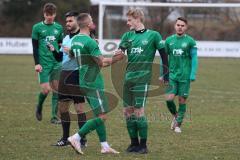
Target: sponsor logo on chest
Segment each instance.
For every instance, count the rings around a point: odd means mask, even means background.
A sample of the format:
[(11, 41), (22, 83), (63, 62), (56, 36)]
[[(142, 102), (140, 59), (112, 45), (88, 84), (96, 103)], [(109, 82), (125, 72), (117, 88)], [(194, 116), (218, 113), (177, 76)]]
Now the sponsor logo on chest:
[(131, 50), (131, 54), (141, 54), (143, 51), (144, 50), (140, 47), (135, 47), (137, 48), (132, 48)]
[(181, 49), (173, 49), (173, 55), (176, 56), (182, 56), (182, 55), (184, 51)]

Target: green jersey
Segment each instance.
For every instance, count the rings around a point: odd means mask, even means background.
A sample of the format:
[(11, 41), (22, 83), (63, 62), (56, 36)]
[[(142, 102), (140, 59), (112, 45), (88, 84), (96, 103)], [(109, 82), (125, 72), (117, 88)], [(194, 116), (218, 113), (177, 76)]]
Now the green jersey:
[(146, 29), (148, 30), (146, 30), (142, 32), (130, 31), (124, 34), (122, 37), (120, 44), (120, 48), (124, 48), (127, 50), (128, 62), (125, 75), (125, 81), (130, 81), (136, 83), (149, 83), (151, 78), (152, 70), (152, 63), (154, 59), (155, 55), (157, 49), (161, 49), (164, 48), (164, 44), (161, 36), (158, 32), (151, 30)]
[(74, 55), (77, 59), (79, 67), (79, 81), (80, 87), (82, 87), (92, 89), (104, 89), (104, 85), (102, 76), (100, 71), (100, 67), (99, 66), (94, 59), (95, 58), (102, 55), (98, 46), (97, 42), (90, 37), (86, 35), (82, 34), (77, 34), (79, 35), (74, 36), (71, 43), (71, 50), (74, 54)]
[(191, 69), (191, 57), (190, 53), (191, 49), (196, 48), (196, 43), (194, 39), (190, 36), (189, 35), (177, 36), (176, 34), (171, 36), (170, 36), (166, 39), (165, 44), (165, 49), (169, 56), (169, 75), (170, 79), (178, 81), (186, 81), (190, 79)]
[(47, 44), (50, 43), (51, 43), (58, 52), (59, 49), (58, 42), (63, 40), (63, 27), (59, 24), (55, 22), (52, 24), (45, 24), (44, 22), (40, 22), (36, 24), (35, 24), (32, 29), (32, 39), (38, 40), (38, 45), (39, 61), (41, 65), (47, 65), (57, 61), (55, 59), (53, 56), (52, 52), (47, 48)]

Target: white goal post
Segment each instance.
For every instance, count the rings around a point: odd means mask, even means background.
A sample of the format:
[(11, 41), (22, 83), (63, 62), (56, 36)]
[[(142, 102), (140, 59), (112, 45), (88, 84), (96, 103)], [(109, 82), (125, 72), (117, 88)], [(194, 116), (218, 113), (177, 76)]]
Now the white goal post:
[[(104, 15), (106, 7), (168, 7), (189, 8), (239, 8), (239, 12), (240, 10), (240, 3), (168, 3), (148, 2), (100, 2), (99, 5), (98, 26), (98, 36), (100, 49), (102, 49), (105, 53), (109, 52), (104, 50), (104, 46), (105, 40), (103, 36), (104, 26)], [(199, 54), (200, 56), (221, 57), (240, 57), (240, 42), (238, 41), (230, 41), (232, 42), (226, 41), (202, 41), (198, 42), (199, 46), (198, 46), (203, 52)], [(111, 45), (115, 43), (118, 44), (120, 37), (117, 38), (119, 39), (113, 39), (115, 40), (106, 39), (109, 41), (107, 42), (112, 41)], [(207, 48), (209, 49), (206, 49), (205, 45), (212, 45), (208, 47)], [(219, 46), (216, 48), (210, 48), (213, 46), (217, 46), (215, 45)], [(229, 51), (229, 53), (223, 53), (226, 52)]]

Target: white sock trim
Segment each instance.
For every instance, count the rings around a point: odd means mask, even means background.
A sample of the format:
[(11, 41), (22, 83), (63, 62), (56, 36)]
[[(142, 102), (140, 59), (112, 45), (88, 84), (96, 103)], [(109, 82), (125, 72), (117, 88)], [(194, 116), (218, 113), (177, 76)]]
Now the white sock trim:
[(104, 141), (106, 142), (101, 142), (101, 146), (104, 148), (110, 148), (110, 147), (108, 143), (109, 142)]
[(77, 133), (73, 135), (73, 138), (79, 141), (81, 140), (81, 138), (79, 134)]

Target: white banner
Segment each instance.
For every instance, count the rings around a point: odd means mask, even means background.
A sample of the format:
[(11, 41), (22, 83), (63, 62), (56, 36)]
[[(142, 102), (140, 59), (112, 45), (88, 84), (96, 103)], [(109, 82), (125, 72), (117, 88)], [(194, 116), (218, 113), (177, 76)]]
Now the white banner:
[(33, 53), (32, 44), (31, 38), (0, 38), (0, 54), (31, 54)]
[[(240, 42), (236, 42), (216, 41), (199, 41), (197, 42), (198, 52), (198, 56), (201, 57), (240, 57)], [(0, 54), (32, 54), (32, 45), (31, 38), (0, 38)], [(100, 47), (103, 53), (106, 54), (110, 54), (118, 48), (118, 43), (119, 45), (120, 40), (102, 40), (104, 41), (100, 42)]]
[[(213, 41), (197, 41), (198, 55), (200, 57), (240, 57), (240, 42)], [(112, 52), (118, 48), (119, 40), (103, 40), (103, 41), (100, 47), (103, 51), (103, 52), (107, 54), (111, 54)], [(158, 55), (160, 54), (155, 54)]]

